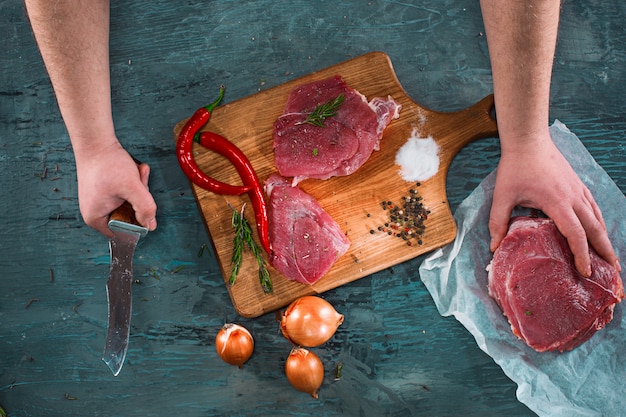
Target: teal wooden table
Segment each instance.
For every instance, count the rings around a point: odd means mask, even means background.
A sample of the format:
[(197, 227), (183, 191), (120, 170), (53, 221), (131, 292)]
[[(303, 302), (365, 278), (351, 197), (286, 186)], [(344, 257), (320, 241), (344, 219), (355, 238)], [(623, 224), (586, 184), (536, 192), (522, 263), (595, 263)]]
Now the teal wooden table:
[[(105, 286), (109, 262), (107, 241), (82, 223), (78, 209), (74, 160), (52, 91), (20, 0), (0, 0), (0, 333), (0, 403), (10, 416), (429, 416), (533, 416), (533, 412), (515, 398), (516, 387), (455, 319), (440, 317), (417, 272), (423, 256), (331, 291), (323, 296), (347, 317), (332, 341), (316, 350), (328, 368), (318, 401), (291, 388), (281, 370), (290, 347), (280, 334), (274, 314), (243, 320), (234, 311), (215, 259), (205, 230), (187, 180), (180, 171), (173, 150), (173, 125), (213, 97), (220, 83), (227, 85), (226, 103), (367, 52), (379, 50), (390, 55), (400, 82), (417, 103), (436, 110), (451, 111), (467, 107), (493, 91), (479, 2), (467, 0), (411, 2), (381, 1), (218, 1), (112, 1), (111, 56), (114, 115), (119, 138), (134, 155), (152, 166), (151, 188), (159, 206), (159, 229), (140, 243), (135, 260), (134, 310), (127, 363), (116, 378), (101, 360), (107, 317)], [(565, 1), (555, 66), (551, 117), (563, 121), (581, 140), (623, 191), (626, 187), (626, 57), (625, 2), (580, 1)], [(466, 146), (452, 163), (448, 179), (448, 194), (453, 210), (496, 165), (500, 153), (497, 139), (484, 139)], [(214, 337), (223, 322), (244, 323), (257, 339), (255, 354), (242, 370), (225, 365), (215, 353)], [(331, 369), (339, 362), (343, 363), (343, 377), (335, 382)]]

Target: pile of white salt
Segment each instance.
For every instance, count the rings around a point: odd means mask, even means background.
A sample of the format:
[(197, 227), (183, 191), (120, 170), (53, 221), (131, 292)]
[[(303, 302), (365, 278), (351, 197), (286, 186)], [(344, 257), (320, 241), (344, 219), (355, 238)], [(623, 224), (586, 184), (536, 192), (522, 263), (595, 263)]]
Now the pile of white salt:
[(432, 137), (423, 138), (419, 136), (416, 127), (412, 132), (406, 143), (399, 149), (396, 155), (395, 163), (401, 167), (400, 174), (405, 181), (413, 182), (418, 181), (426, 181), (437, 173), (439, 166), (439, 149), (437, 144)]

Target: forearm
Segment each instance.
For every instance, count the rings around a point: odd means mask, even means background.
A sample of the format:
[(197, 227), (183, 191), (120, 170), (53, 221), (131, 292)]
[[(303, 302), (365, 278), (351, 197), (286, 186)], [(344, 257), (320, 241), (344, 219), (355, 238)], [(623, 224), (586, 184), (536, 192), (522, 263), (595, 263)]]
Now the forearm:
[(537, 134), (547, 129), (549, 122), (550, 83), (558, 29), (560, 6), (560, 0), (481, 0), (481, 5), (491, 60), (498, 125), (503, 153), (510, 149), (519, 150), (527, 146), (529, 142), (535, 140)]
[(589, 244), (606, 260), (619, 270), (620, 266), (608, 236), (601, 212), (590, 191), (582, 182), (565, 158), (551, 140), (549, 129), (550, 82), (558, 30), (560, 0), (481, 0), (492, 66), (497, 119), (501, 148), (501, 158), (498, 166), (489, 223), (492, 250), (496, 249), (507, 232), (511, 213), (516, 205), (540, 210), (553, 219), (559, 230), (567, 240), (574, 257), (577, 270), (584, 276), (591, 276)]
[(120, 144), (116, 136), (112, 118), (109, 60), (109, 0), (25, 0), (26, 6), (34, 33), (56, 94), (59, 107), (71, 140), (76, 162), (80, 208), (86, 223), (102, 233), (111, 236), (107, 223), (111, 212), (126, 200), (132, 205), (138, 221), (153, 231), (156, 227), (156, 205), (148, 189), (149, 166), (145, 164), (138, 166)]
[(26, 0), (26, 5), (33, 30), (57, 97), (58, 104), (72, 142), (77, 158), (85, 153), (93, 154), (104, 148), (117, 144), (113, 124), (111, 110), (109, 62), (109, 0)]

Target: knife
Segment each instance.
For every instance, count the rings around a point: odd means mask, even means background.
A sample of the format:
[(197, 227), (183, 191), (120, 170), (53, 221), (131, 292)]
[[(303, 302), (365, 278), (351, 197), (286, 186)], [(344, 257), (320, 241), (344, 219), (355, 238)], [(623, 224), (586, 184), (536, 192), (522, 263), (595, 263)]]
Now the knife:
[(148, 229), (139, 225), (135, 217), (134, 211), (130, 203), (126, 202), (111, 214), (108, 224), (109, 229), (114, 233), (109, 242), (111, 260), (110, 273), (107, 284), (108, 312), (108, 326), (106, 342), (102, 358), (116, 377), (119, 373), (124, 363), (128, 346), (132, 308), (132, 288), (133, 276), (132, 261), (136, 245), (140, 238), (146, 236)]

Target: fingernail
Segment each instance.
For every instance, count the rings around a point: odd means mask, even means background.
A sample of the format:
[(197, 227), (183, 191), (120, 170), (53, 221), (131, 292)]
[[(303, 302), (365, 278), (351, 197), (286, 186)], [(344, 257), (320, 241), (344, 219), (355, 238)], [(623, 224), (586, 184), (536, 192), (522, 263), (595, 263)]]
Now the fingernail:
[(148, 229), (152, 231), (156, 229), (157, 225), (156, 219), (154, 218), (150, 220), (148, 225)]
[(618, 272), (621, 272), (622, 271), (620, 263), (620, 260), (618, 259), (616, 259), (615, 264), (615, 268), (616, 268)]

